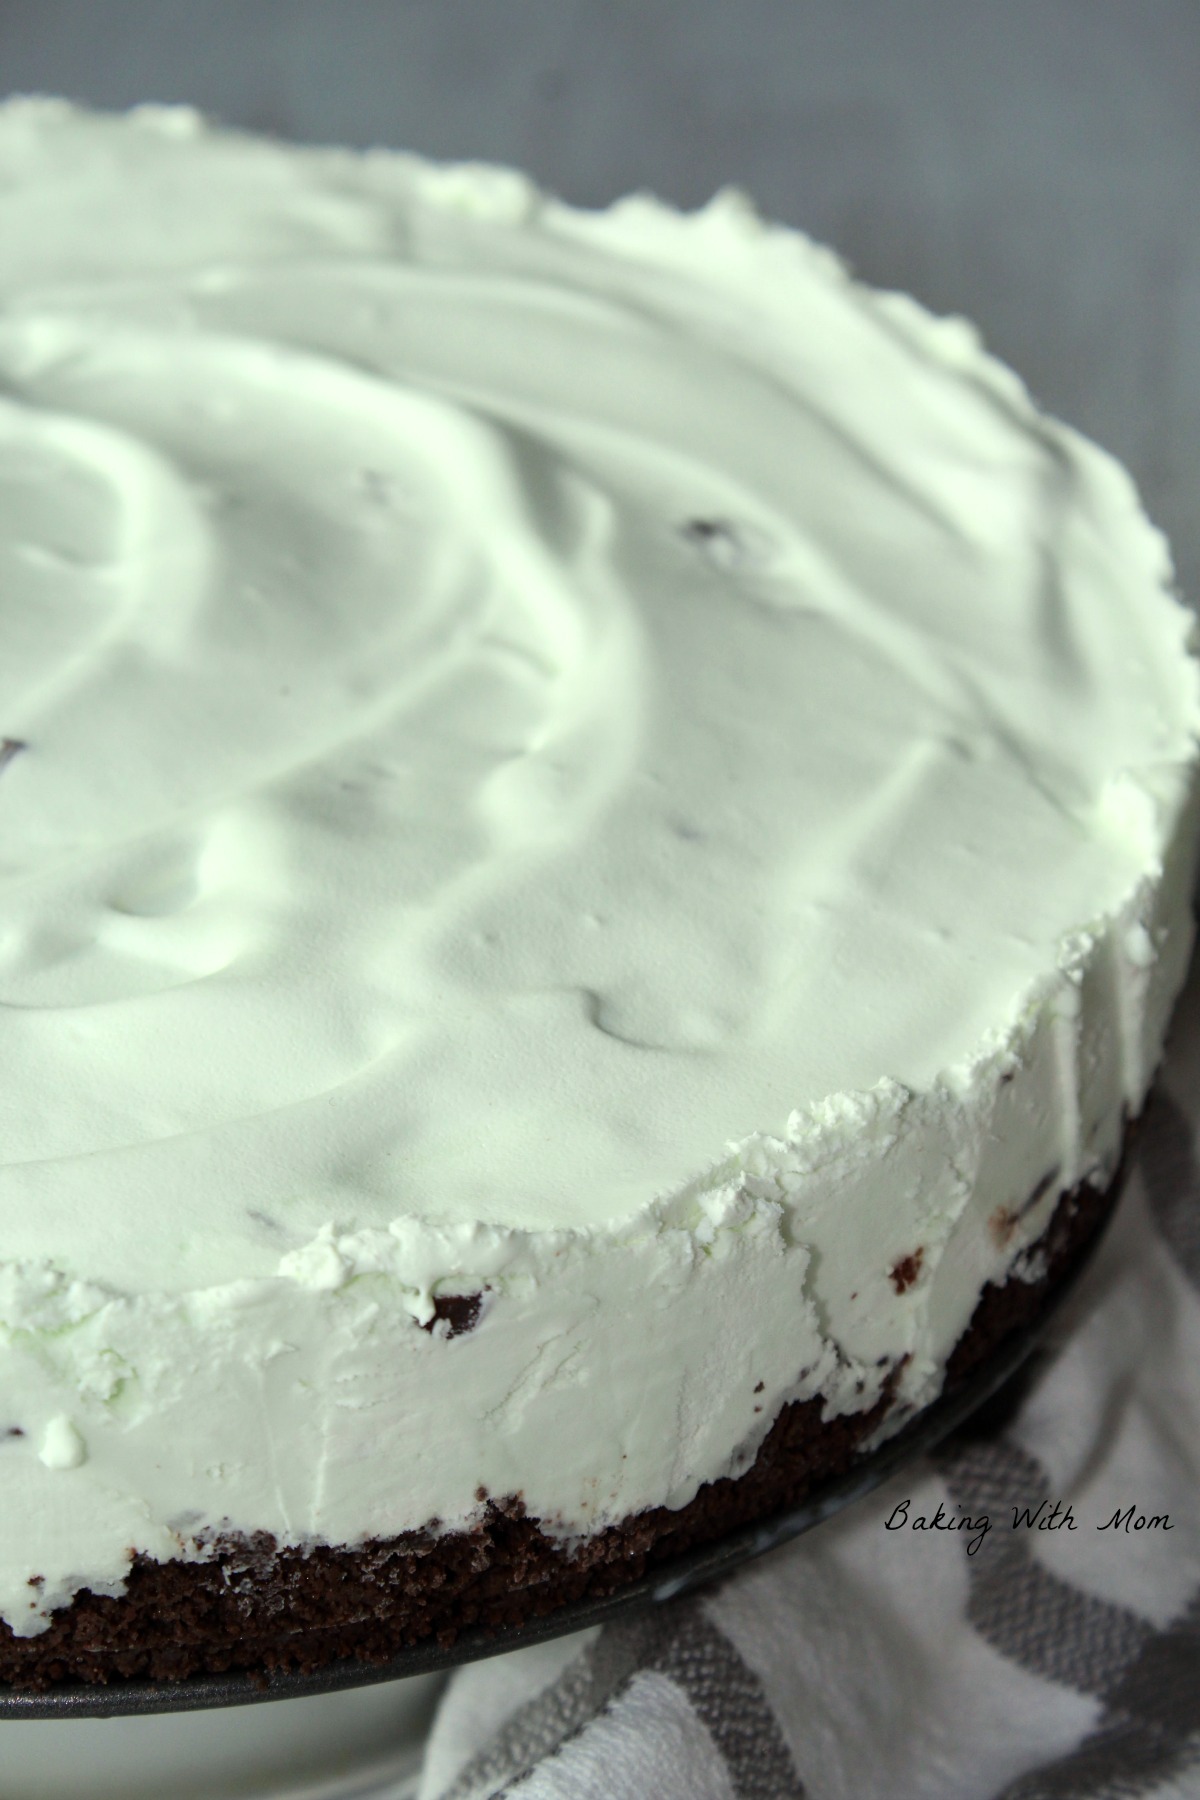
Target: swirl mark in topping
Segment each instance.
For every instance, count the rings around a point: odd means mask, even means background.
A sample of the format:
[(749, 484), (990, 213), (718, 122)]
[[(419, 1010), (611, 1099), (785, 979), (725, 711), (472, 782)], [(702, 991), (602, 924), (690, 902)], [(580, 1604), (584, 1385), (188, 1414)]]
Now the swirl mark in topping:
[[(418, 1056), (427, 1021), (440, 1019), (456, 980), (438, 965), (442, 945), (519, 849), (543, 857), (560, 837), (579, 837), (627, 761), (637, 724), (628, 665), (638, 652), (627, 603), (602, 578), (612, 506), (541, 443), (448, 400), (386, 382), (337, 358), (210, 333), (112, 328), (101, 318), (71, 326), (71, 356), (32, 356), (16, 322), (0, 327), (0, 368), (17, 392), (9, 423), (45, 447), (47, 490), (86, 554), (38, 571), (48, 601), (91, 619), (91, 635), (46, 628), (27, 657), (11, 708), (37, 724), (40, 771), (14, 795), (0, 852), (0, 989), (10, 1052), (49, 1083), (65, 1068), (80, 1100), (71, 1117), (28, 1115), (5, 1139), (14, 1163), (166, 1140), (332, 1097), (370, 1070)], [(112, 1087), (117, 1046), (131, 1083), (123, 1099)]]

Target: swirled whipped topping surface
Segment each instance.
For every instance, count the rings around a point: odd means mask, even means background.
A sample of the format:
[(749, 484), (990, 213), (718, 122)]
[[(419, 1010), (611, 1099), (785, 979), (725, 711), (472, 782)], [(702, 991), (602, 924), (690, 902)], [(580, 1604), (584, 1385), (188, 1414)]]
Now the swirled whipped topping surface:
[(1166, 557), (1113, 463), (1033, 410), (1016, 382), (980, 356), (968, 329), (852, 286), (829, 256), (788, 233), (764, 231), (732, 195), (691, 219), (637, 198), (592, 218), (542, 199), (519, 175), (286, 148), (210, 133), (188, 113), (144, 112), (134, 125), (38, 104), (7, 108), (0, 123), (0, 780), (0, 1225), (8, 1255), (47, 1255), (134, 1289), (265, 1273), (324, 1224), (386, 1224), (401, 1213), (530, 1229), (601, 1226), (705, 1179), (729, 1141), (786, 1132), (797, 1108), (890, 1078), (915, 1091), (962, 1071), (1014, 1026), (1072, 931), (1120, 907), (1160, 850), (1157, 800), (1192, 755), (1198, 703), (1181, 610), (1159, 593)]
[[(161, 109), (118, 120), (33, 101), (0, 110), (0, 1413), (0, 1613), (27, 1632), (82, 1583), (119, 1585), (133, 1548), (176, 1555), (229, 1528), (339, 1541), (469, 1516), (481, 1485), (581, 1531), (740, 1468), (787, 1395), (820, 1390), (837, 1410), (870, 1405), (889, 1371), (911, 1404), (930, 1394), (984, 1282), (1015, 1269), (1066, 1186), (1111, 1171), (1124, 1111), (1140, 1105), (1188, 952), (1198, 685), (1164, 547), (1114, 461), (1036, 408), (963, 324), (856, 285), (836, 259), (727, 194), (688, 218), (643, 197), (588, 215), (544, 197), (515, 172), (270, 145)], [(450, 1343), (433, 1310), (439, 1291), (476, 1294), (477, 1329)]]

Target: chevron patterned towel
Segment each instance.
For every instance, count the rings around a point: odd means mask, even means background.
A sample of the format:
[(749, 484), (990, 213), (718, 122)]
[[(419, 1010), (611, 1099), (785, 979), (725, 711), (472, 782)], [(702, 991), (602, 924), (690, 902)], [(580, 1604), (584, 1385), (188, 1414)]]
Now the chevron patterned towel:
[(1130, 1187), (1098, 1255), (1013, 1395), (861, 1504), (707, 1591), (586, 1634), (462, 1668), (448, 1685), (427, 1747), (418, 1800), (471, 1800), (519, 1794), (521, 1800), (1026, 1800), (1200, 1800), (1200, 982), (1192, 982), (1155, 1100), (1148, 1110)]

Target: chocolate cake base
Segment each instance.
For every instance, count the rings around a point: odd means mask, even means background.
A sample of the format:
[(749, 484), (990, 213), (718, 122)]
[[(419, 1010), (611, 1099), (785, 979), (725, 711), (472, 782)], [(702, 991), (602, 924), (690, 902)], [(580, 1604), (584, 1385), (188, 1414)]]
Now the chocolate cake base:
[[(83, 1589), (36, 1638), (18, 1638), (0, 1621), (0, 1682), (41, 1693), (60, 1684), (142, 1678), (171, 1682), (201, 1673), (310, 1671), (350, 1656), (377, 1663), (424, 1639), (448, 1646), (464, 1628), (498, 1631), (519, 1626), (573, 1601), (610, 1594), (683, 1552), (796, 1505), (820, 1482), (844, 1473), (892, 1405), (887, 1393), (868, 1412), (824, 1420), (820, 1396), (783, 1407), (749, 1469), (741, 1477), (712, 1480), (681, 1509), (652, 1508), (569, 1547), (546, 1534), (515, 1499), (489, 1500), (473, 1530), (436, 1535), (420, 1530), (353, 1548), (279, 1548), (270, 1536), (230, 1538), (206, 1562), (159, 1562), (137, 1556), (122, 1595), (108, 1598)], [(1116, 1203), (1122, 1170), (1105, 1191), (1084, 1185), (1063, 1196), (1038, 1246), (1045, 1268), (1037, 1280), (988, 1285), (948, 1362), (947, 1391), (1036, 1316), (1055, 1287), (1070, 1273)]]

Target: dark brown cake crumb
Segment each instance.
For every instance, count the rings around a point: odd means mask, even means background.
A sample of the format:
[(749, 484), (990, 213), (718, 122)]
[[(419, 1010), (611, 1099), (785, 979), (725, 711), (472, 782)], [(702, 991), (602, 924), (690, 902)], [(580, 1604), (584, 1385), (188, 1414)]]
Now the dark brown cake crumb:
[(474, 1329), (480, 1318), (483, 1304), (483, 1292), (476, 1292), (460, 1295), (442, 1295), (434, 1299), (433, 1317), (421, 1327), (432, 1334), (437, 1325), (444, 1322), (448, 1328), (443, 1335), (448, 1338), (464, 1335)]
[(915, 1283), (919, 1275), (923, 1261), (924, 1247), (919, 1245), (916, 1250), (897, 1260), (890, 1272), (890, 1279), (897, 1294), (902, 1294)]

